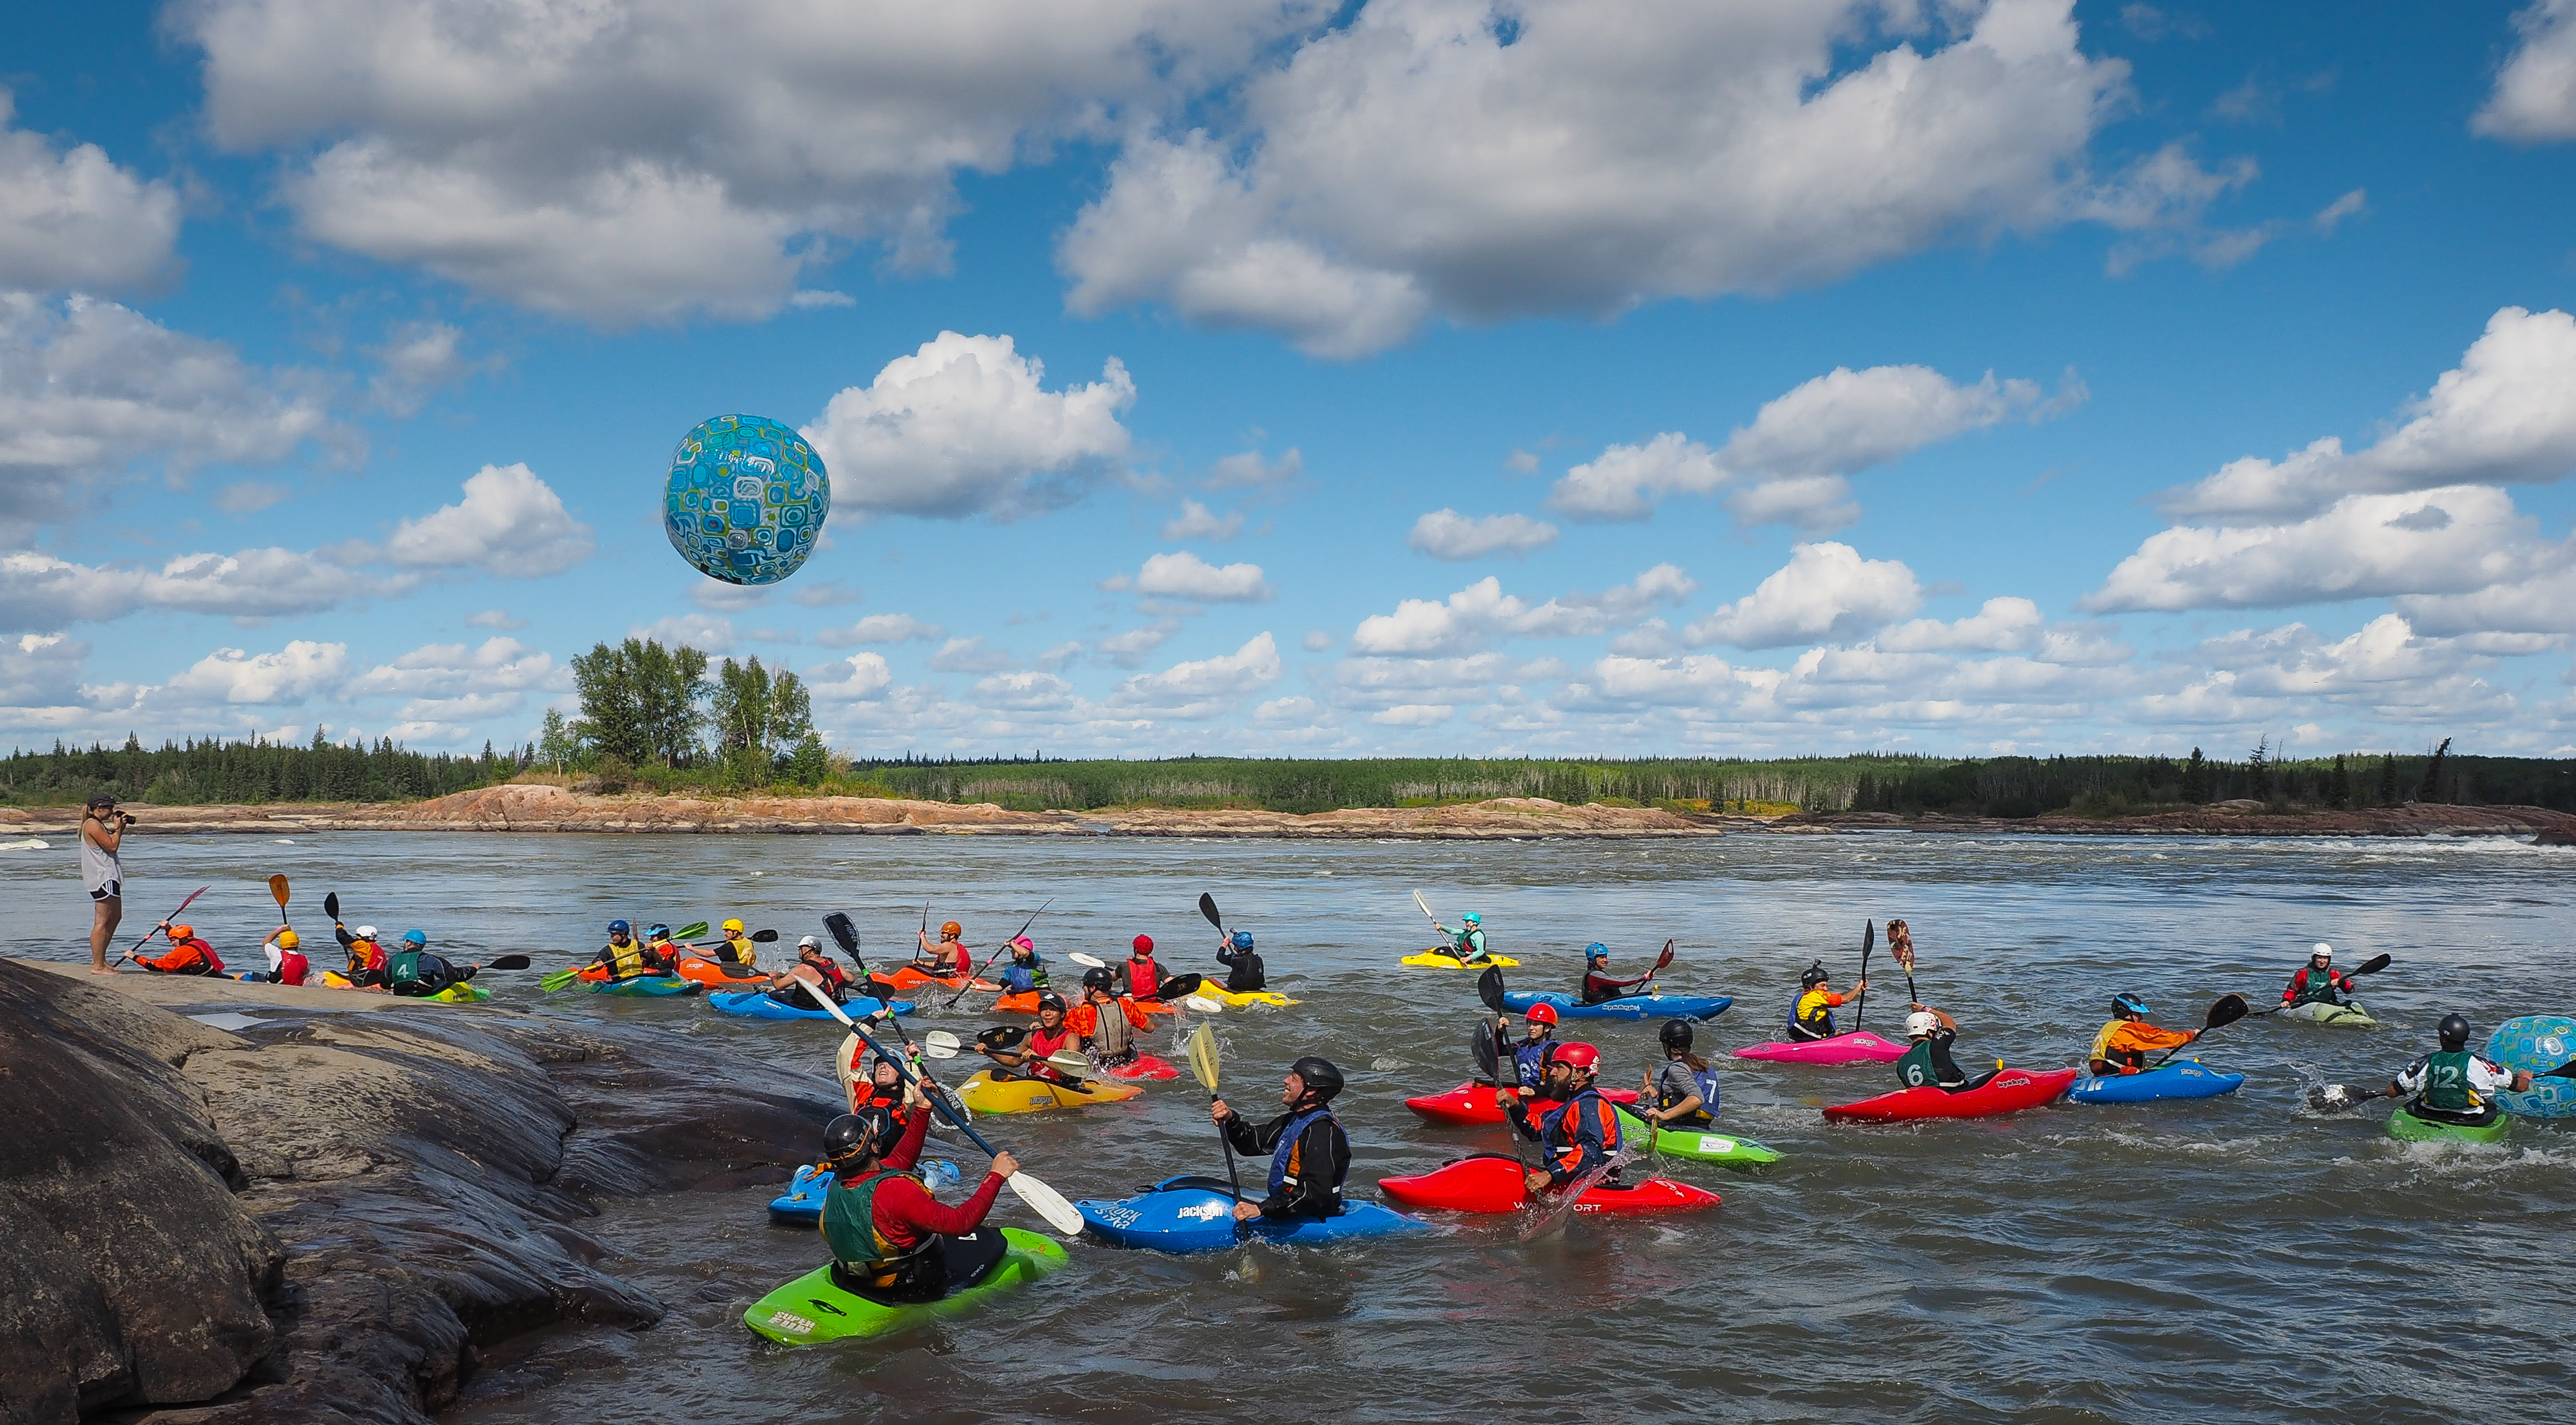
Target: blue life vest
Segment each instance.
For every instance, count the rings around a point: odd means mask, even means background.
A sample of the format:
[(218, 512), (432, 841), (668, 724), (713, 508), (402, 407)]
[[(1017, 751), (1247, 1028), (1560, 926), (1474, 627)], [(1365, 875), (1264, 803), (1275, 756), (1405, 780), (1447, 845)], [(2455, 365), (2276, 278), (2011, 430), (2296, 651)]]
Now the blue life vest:
[(1546, 1055), (1554, 1046), (1553, 1040), (1541, 1040), (1534, 1043), (1525, 1041), (1512, 1049), (1519, 1087), (1536, 1090), (1542, 1086)]
[(1037, 987), (1036, 978), (1031, 968), (1015, 962), (1002, 969), (1002, 979), (1006, 992), (1016, 994), (1033, 992)]
[(1318, 1118), (1331, 1119), (1329, 1108), (1319, 1108), (1293, 1118), (1281, 1135), (1274, 1152), (1268, 1180), (1268, 1193), (1274, 1198), (1282, 1192), (1297, 1145), (1306, 1129)]

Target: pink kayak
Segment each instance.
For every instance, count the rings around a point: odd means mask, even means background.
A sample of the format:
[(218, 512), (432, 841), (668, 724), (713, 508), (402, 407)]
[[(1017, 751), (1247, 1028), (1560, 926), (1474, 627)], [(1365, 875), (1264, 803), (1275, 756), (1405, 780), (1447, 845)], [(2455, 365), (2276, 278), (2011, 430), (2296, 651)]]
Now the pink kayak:
[(1866, 1062), (1887, 1063), (1902, 1057), (1908, 1046), (1867, 1031), (1854, 1031), (1820, 1039), (1800, 1042), (1768, 1042), (1733, 1050), (1735, 1058), (1826, 1065)]

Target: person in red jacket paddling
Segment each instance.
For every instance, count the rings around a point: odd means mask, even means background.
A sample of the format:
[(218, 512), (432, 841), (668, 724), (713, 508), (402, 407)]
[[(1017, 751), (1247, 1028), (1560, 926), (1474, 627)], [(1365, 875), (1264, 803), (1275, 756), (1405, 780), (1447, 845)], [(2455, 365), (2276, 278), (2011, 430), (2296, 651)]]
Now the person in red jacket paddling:
[(224, 966), (209, 943), (197, 937), (192, 926), (184, 924), (165, 924), (162, 928), (166, 930), (171, 948), (160, 956), (135, 956), (135, 963), (158, 973), (197, 976), (215, 976), (224, 974)]
[(874, 1104), (835, 1119), (825, 1130), (825, 1163), (835, 1179), (826, 1196), (819, 1228), (834, 1257), (831, 1274), (834, 1284), (856, 1295), (887, 1304), (929, 1302), (977, 1282), (1004, 1256), (1008, 1245), (998, 1230), (987, 1231), (984, 1224), (1004, 1180), (1019, 1169), (1009, 1152), (997, 1153), (986, 1176), (966, 1201), (951, 1207), (938, 1202), (915, 1171), (928, 1128), (930, 1115), (918, 1114), (902, 1127), (887, 1107)]

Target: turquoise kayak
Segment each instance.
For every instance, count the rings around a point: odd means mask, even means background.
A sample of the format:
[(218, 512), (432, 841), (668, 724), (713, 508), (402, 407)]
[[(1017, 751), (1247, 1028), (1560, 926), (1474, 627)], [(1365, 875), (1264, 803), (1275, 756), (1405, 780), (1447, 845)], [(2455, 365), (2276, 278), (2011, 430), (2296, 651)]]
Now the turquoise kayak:
[(695, 993), (703, 987), (695, 982), (675, 976), (647, 975), (614, 982), (576, 981), (577, 985), (596, 994), (631, 997), (662, 997)]
[(768, 1340), (792, 1346), (875, 1336), (976, 1309), (988, 1299), (1063, 1267), (1068, 1259), (1064, 1247), (1046, 1236), (1017, 1229), (986, 1226), (946, 1241), (952, 1280), (947, 1295), (930, 1302), (888, 1303), (856, 1293), (843, 1284), (836, 1264), (828, 1263), (773, 1290), (744, 1311), (745, 1326)]

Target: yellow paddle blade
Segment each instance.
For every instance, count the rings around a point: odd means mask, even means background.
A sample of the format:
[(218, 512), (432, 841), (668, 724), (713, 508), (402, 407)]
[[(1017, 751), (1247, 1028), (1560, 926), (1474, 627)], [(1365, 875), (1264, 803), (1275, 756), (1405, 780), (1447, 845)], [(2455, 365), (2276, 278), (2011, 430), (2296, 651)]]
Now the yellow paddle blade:
[(1218, 1052), (1209, 1024), (1201, 1022), (1187, 1041), (1186, 1052), (1194, 1075), (1202, 1086), (1212, 1094), (1217, 1093), (1220, 1081)]

